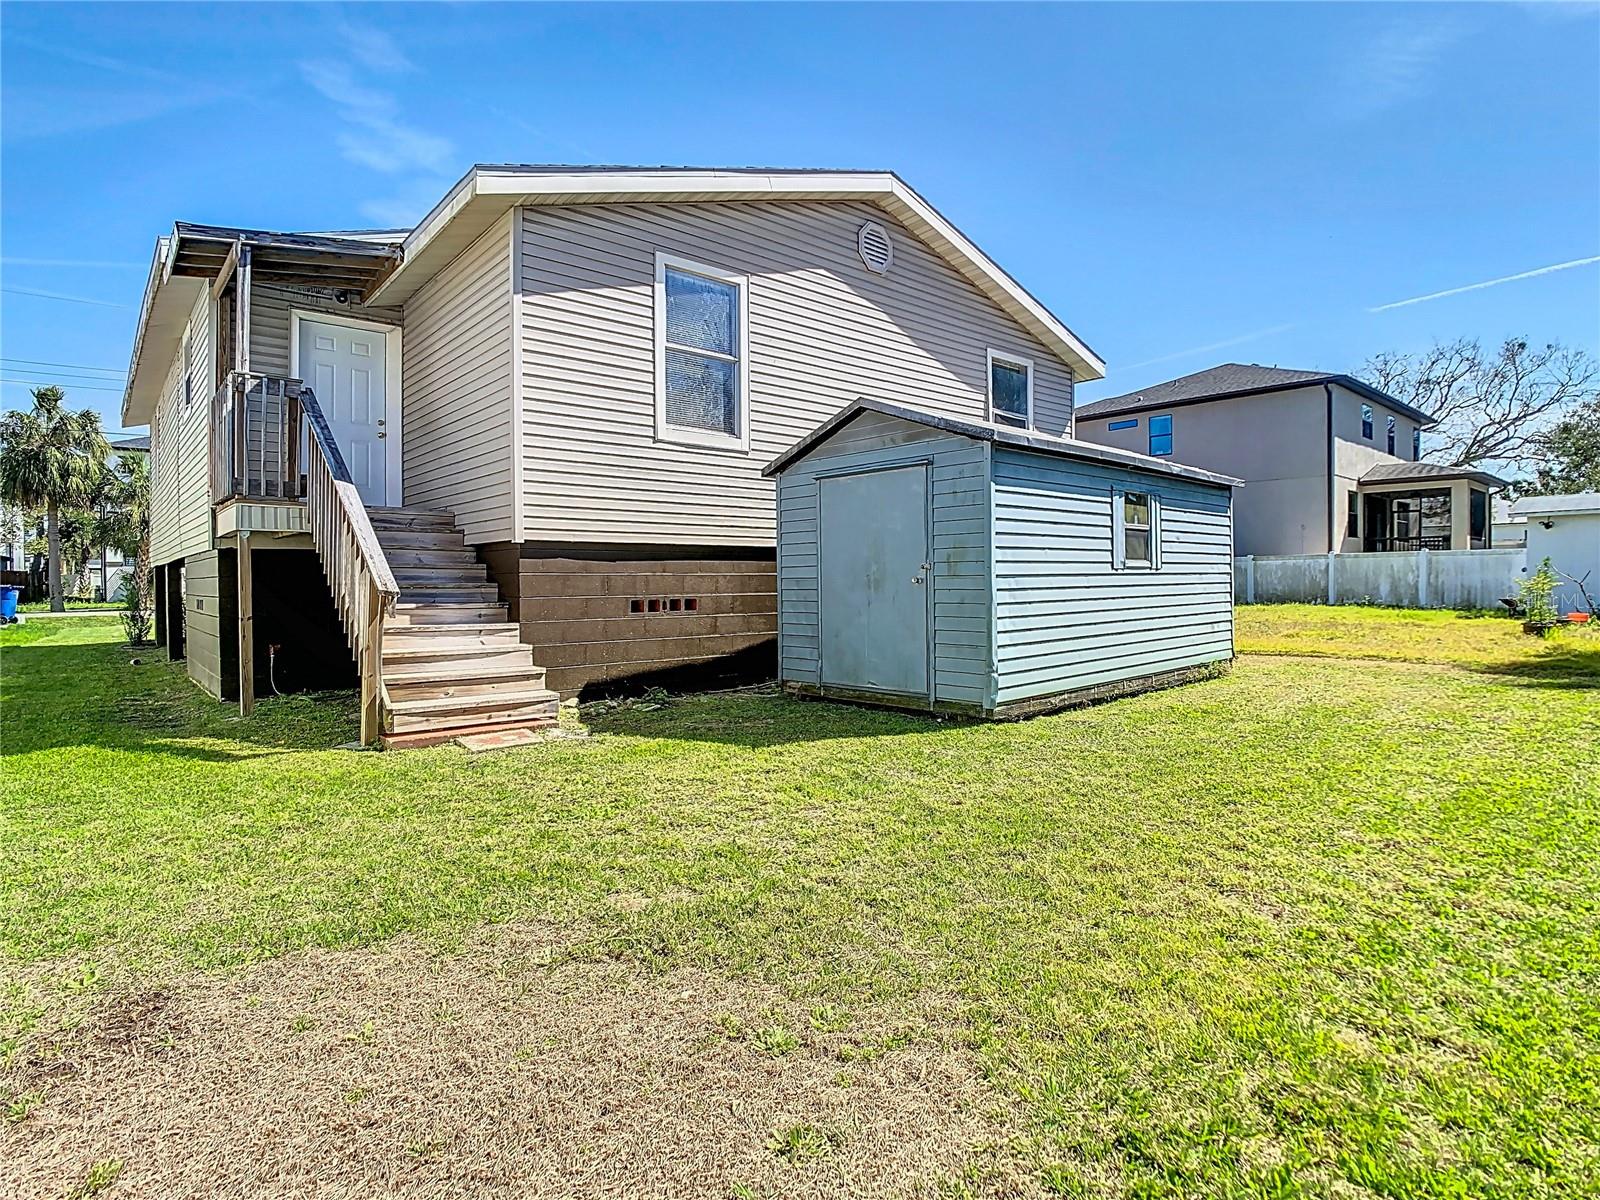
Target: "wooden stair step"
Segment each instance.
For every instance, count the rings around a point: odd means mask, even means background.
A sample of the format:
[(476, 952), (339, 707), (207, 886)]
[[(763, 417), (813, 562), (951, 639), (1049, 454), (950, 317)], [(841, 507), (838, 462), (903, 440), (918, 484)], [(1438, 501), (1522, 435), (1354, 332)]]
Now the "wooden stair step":
[(406, 601), (403, 597), (397, 604), (386, 625), (386, 636), (396, 628), (419, 627), (456, 627), (480, 625), (484, 623), (506, 623), (509, 607), (504, 603), (485, 603), (475, 600), (427, 601)]
[(392, 529), (375, 527), (374, 531), (387, 556), (390, 552), (408, 549), (446, 551), (467, 551), (463, 532), (455, 529)]
[(400, 734), (494, 721), (508, 723), (521, 719), (557, 718), (559, 710), (559, 695), (542, 687), (516, 691), (493, 692), (486, 694), (411, 700), (391, 700), (388, 706), (390, 717), (390, 732)]
[(392, 569), (407, 568), (474, 568), (482, 565), (472, 551), (464, 548), (447, 548), (443, 549), (402, 547), (386, 547), (383, 551)]
[(402, 588), (411, 585), (430, 587), (466, 585), (479, 586), (493, 586), (487, 575), (487, 569), (481, 564), (440, 566), (434, 565), (399, 565), (391, 562), (392, 573)]
[(411, 647), (392, 649), (385, 643), (382, 666), (385, 679), (399, 678), (420, 679), (515, 669), (527, 670), (534, 668), (530, 648), (520, 643), (478, 644)]
[(494, 667), (474, 666), (464, 672), (459, 666), (443, 665), (434, 669), (395, 673), (386, 671), (383, 678), (391, 706), (409, 701), (452, 698), (465, 699), (492, 696), (507, 697), (545, 688), (545, 671), (526, 659), (520, 664)]
[(471, 736), (527, 730), (534, 731), (556, 727), (559, 721), (557, 716), (491, 718), (466, 724), (443, 726), (435, 729), (402, 733), (387, 733), (382, 740), (386, 748), (399, 750), (429, 747)]
[(440, 650), (486, 647), (503, 648), (521, 646), (520, 629), (515, 623), (483, 621), (457, 624), (389, 626), (385, 631), (385, 652), (436, 652)]
[(493, 605), (499, 601), (498, 587), (490, 583), (465, 584), (461, 583), (431, 582), (418, 584), (402, 585), (400, 603), (427, 604), (445, 602), (477, 603), (483, 605)]

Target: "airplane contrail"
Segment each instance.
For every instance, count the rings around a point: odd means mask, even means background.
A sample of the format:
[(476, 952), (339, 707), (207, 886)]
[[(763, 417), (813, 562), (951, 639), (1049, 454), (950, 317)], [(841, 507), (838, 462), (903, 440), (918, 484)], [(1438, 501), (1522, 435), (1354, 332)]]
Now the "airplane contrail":
[(1414, 297), (1369, 308), (1368, 312), (1375, 313), (1390, 310), (1476, 290), (1488, 288), (1511, 282), (1596, 263), (1600, 263), (1600, 255), (1597, 255), (1543, 267), (1507, 276)]

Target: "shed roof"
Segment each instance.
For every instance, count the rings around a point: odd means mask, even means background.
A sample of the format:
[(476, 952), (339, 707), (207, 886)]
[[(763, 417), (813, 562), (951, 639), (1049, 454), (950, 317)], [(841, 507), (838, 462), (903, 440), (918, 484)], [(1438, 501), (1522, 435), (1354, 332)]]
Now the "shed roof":
[(1270, 367), (1254, 364), (1227, 363), (1135, 391), (1083, 404), (1076, 409), (1077, 417), (1094, 419), (1128, 413), (1271, 392), (1324, 383), (1337, 383), (1426, 426), (1437, 423), (1431, 416), (1347, 374)]
[(892, 403), (863, 397), (841, 410), (772, 461), (763, 471), (764, 476), (774, 476), (865, 412), (878, 413), (961, 436), (1053, 455), (1113, 465), (1210, 484), (1231, 487), (1242, 486), (1242, 480), (1144, 455), (1074, 439), (1052, 437), (1035, 432), (984, 422), (965, 420)]
[(1573, 494), (1524, 497), (1513, 502), (1510, 510), (1513, 517), (1536, 517), (1562, 515), (1585, 515), (1600, 514), (1600, 492), (1571, 493)]
[(1402, 461), (1375, 465), (1359, 478), (1359, 484), (1428, 482), (1435, 481), (1442, 482), (1463, 479), (1493, 487), (1505, 487), (1506, 481), (1489, 472), (1470, 467), (1453, 466), (1417, 461)]

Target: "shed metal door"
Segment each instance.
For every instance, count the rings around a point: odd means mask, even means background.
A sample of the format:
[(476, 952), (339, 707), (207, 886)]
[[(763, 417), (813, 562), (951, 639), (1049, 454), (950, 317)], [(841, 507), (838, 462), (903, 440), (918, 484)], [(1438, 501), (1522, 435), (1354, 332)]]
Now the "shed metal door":
[(920, 465), (822, 479), (820, 486), (821, 683), (915, 696), (929, 695), (929, 595), (928, 467)]

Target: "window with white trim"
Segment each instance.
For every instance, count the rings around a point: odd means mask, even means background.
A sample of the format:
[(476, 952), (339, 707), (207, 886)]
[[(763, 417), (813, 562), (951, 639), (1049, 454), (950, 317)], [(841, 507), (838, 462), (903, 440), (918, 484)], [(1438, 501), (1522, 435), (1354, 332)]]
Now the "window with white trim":
[(1372, 441), (1374, 434), (1374, 413), (1370, 404), (1362, 404), (1360, 410), (1362, 438)]
[(657, 437), (665, 440), (707, 445), (746, 446), (747, 312), (745, 278), (658, 254), (656, 278)]
[(1150, 496), (1146, 493), (1127, 492), (1123, 496), (1123, 510), (1124, 560), (1126, 565), (1149, 565), (1151, 561), (1151, 548), (1152, 528)]
[(1001, 354), (990, 349), (988, 353), (989, 383), (989, 418), (993, 423), (1028, 428), (1032, 426), (1033, 363), (1028, 359)]

